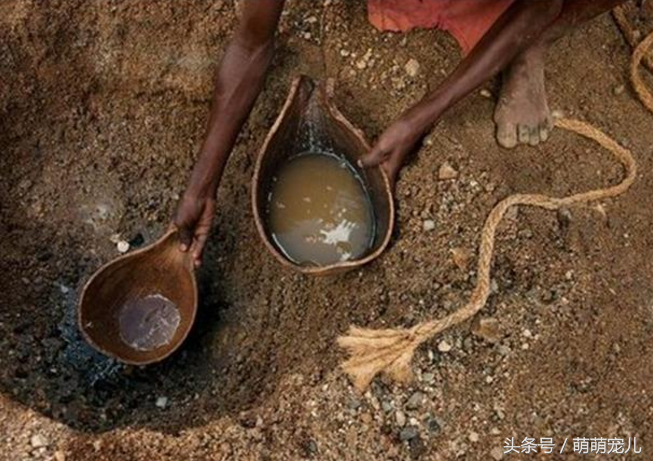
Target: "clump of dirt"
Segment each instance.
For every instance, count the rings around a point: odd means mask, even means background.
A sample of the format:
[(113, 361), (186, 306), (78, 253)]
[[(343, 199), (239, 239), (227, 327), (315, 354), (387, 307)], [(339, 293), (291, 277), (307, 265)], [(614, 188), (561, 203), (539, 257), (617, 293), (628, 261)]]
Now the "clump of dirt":
[[(7, 0), (0, 3), (0, 234), (0, 351), (0, 459), (208, 459), (489, 459), (508, 437), (552, 437), (559, 445), (567, 437), (637, 437), (647, 453), (651, 437), (653, 313), (651, 221), (653, 117), (640, 106), (626, 81), (630, 50), (607, 15), (554, 45), (547, 70), (551, 106), (593, 123), (633, 150), (641, 171), (636, 185), (623, 197), (554, 214), (527, 208), (513, 214), (501, 228), (494, 265), (494, 293), (481, 316), (496, 328), (486, 337), (472, 324), (452, 330), (417, 352), (415, 383), (403, 387), (377, 380), (367, 394), (357, 395), (336, 366), (342, 358), (333, 341), (350, 325), (405, 326), (452, 311), (465, 301), (475, 282), (474, 263), (478, 235), (486, 214), (497, 201), (513, 192), (569, 193), (618, 181), (622, 171), (590, 142), (559, 131), (543, 146), (505, 151), (495, 145), (491, 118), (496, 85), (470, 96), (441, 120), (402, 175), (397, 191), (398, 219), (394, 243), (381, 258), (359, 271), (332, 278), (307, 278), (284, 269), (266, 252), (255, 231), (249, 203), (250, 183), (255, 157), (296, 73), (337, 78), (336, 103), (371, 139), (454, 68), (460, 57), (453, 40), (438, 31), (417, 31), (404, 35), (380, 34), (367, 24), (363, 2), (291, 2), (284, 13), (275, 61), (264, 90), (232, 156), (220, 190), (217, 224), (200, 277), (201, 317), (184, 349), (162, 364), (142, 369), (122, 366), (92, 351), (80, 338), (73, 320), (79, 287), (98, 266), (116, 256), (116, 235), (138, 247), (164, 232), (193, 163), (208, 113), (213, 72), (236, 20), (232, 2), (158, 1)], [(457, 173), (440, 181), (437, 173), (445, 162)]]

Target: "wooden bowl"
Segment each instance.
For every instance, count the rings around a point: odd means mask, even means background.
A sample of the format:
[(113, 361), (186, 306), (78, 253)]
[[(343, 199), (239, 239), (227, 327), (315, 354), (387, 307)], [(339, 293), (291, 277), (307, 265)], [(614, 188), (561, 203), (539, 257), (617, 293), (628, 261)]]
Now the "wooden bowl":
[[(85, 338), (95, 349), (122, 362), (137, 365), (150, 364), (162, 360), (171, 354), (183, 343), (191, 329), (196, 316), (198, 295), (191, 254), (180, 252), (177, 230), (171, 230), (156, 242), (142, 249), (131, 252), (112, 261), (100, 268), (89, 280), (84, 287), (78, 306), (78, 321), (79, 327)], [(149, 350), (141, 350), (130, 346), (121, 338), (120, 323), (120, 313), (125, 303), (130, 300), (157, 295), (163, 296), (175, 304), (179, 313), (179, 323), (171, 339), (168, 343)]]
[[(257, 230), (266, 247), (283, 265), (303, 273), (313, 275), (328, 275), (357, 268), (377, 258), (386, 248), (390, 240), (394, 224), (394, 207), (391, 187), (385, 171), (379, 167), (363, 169), (358, 166), (358, 160), (371, 150), (363, 133), (352, 125), (340, 112), (332, 102), (335, 82), (331, 79), (319, 84), (305, 76), (299, 76), (293, 83), (286, 101), (277, 119), (267, 136), (258, 156), (253, 179), (252, 204)], [(370, 197), (376, 221), (376, 234), (370, 249), (359, 259), (339, 262), (323, 266), (300, 265), (287, 258), (273, 240), (267, 224), (266, 213), (271, 180), (281, 163), (295, 155), (315, 147), (317, 145), (343, 156), (358, 172)]]

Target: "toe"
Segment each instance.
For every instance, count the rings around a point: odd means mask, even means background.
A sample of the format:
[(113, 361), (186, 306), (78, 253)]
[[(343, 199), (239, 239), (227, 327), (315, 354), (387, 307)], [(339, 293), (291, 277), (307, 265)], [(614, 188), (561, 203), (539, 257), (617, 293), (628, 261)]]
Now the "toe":
[(518, 126), (518, 139), (519, 143), (523, 144), (527, 144), (529, 142), (530, 136), (530, 130), (528, 126), (523, 124), (522, 124)]
[(535, 126), (536, 127), (531, 127), (529, 130), (529, 137), (528, 144), (531, 146), (536, 146), (540, 143), (540, 138), (539, 127)]
[(517, 136), (516, 127), (514, 124), (506, 122), (507, 123), (497, 123), (497, 129), (496, 138), (499, 145), (505, 148), (509, 149), (514, 148), (517, 144)]
[(544, 124), (539, 127), (539, 138), (541, 142), (545, 142), (547, 141), (549, 137), (550, 129), (548, 125)]

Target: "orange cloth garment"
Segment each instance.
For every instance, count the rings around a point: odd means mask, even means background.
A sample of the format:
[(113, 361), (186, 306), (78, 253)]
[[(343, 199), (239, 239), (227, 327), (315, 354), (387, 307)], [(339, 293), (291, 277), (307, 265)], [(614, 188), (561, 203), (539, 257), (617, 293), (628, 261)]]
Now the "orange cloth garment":
[(382, 31), (404, 32), (416, 28), (436, 28), (447, 31), (455, 38), (461, 47), (464, 54), (468, 54), (504, 11), (511, 5), (514, 0), (368, 0), (368, 19), (373, 26)]

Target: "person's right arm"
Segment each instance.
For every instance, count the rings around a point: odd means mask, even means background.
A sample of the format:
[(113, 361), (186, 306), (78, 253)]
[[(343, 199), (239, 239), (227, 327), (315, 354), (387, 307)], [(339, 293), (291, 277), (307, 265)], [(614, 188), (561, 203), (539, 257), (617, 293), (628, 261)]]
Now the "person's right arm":
[(274, 36), (285, 0), (246, 0), (239, 26), (227, 48), (218, 68), (207, 131), (187, 187), (179, 203), (173, 222), (179, 228), (183, 252), (191, 249), (196, 265), (200, 262), (203, 248), (210, 231), (215, 211), (215, 198), (225, 165), (239, 133), (261, 89), (274, 52)]

